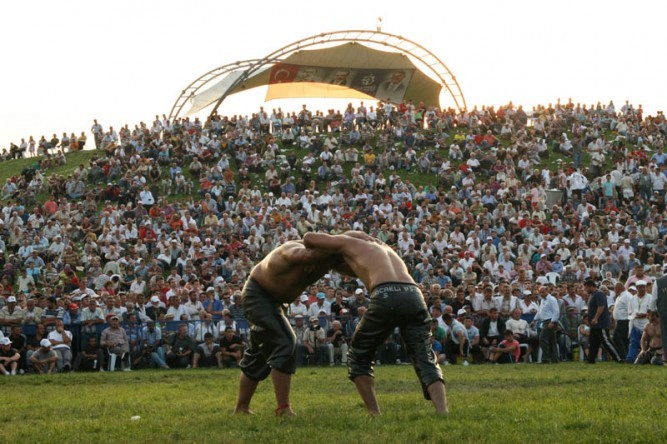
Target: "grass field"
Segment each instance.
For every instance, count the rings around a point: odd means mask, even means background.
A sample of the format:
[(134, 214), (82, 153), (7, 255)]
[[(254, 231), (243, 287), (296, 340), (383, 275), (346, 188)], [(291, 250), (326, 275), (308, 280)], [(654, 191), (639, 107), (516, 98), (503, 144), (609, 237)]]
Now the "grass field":
[(557, 366), (540, 365), (445, 367), (451, 414), (445, 418), (435, 417), (431, 404), (423, 400), (419, 386), (411, 366), (383, 366), (376, 369), (378, 397), (384, 412), (382, 417), (369, 418), (343, 368), (300, 368), (293, 381), (292, 402), (299, 417), (280, 420), (272, 416), (275, 404), (269, 380), (261, 384), (253, 402), (254, 416), (235, 416), (232, 412), (237, 390), (238, 370), (139, 371), (130, 373), (76, 374), (3, 378), (1, 384), (3, 407), (0, 411), (0, 442), (154, 442), (297, 443), (372, 442), (391, 443), (492, 442), (496, 443), (599, 442), (667, 442), (667, 387), (664, 368), (624, 366), (603, 363), (592, 366), (565, 362)]

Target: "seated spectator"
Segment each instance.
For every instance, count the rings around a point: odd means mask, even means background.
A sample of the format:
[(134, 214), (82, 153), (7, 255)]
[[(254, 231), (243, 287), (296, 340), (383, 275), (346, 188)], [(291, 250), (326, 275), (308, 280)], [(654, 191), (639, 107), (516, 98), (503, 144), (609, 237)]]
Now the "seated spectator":
[(303, 344), (310, 359), (312, 364), (321, 364), (328, 361), (329, 356), (328, 353), (328, 349), (326, 346), (326, 331), (320, 327), (318, 317), (314, 316), (310, 318), (310, 323), (308, 329), (305, 331), (303, 339)]
[(521, 318), (522, 314), (522, 310), (518, 308), (511, 313), (511, 318), (506, 321), (506, 328), (512, 331), (515, 338), (521, 344), (519, 345), (527, 344), (528, 348), (523, 357), (525, 362), (527, 362), (532, 353), (533, 349), (537, 346), (538, 342), (537, 335), (530, 329), (530, 325), (526, 320)]
[(466, 333), (465, 327), (450, 313), (446, 313), (442, 316), (447, 328), (447, 337), (445, 343), (445, 353), (450, 364), (456, 364), (458, 356), (461, 356), (465, 362), (467, 362), (468, 356), (469, 344)]
[(226, 327), (220, 341), (221, 362), (220, 366), (229, 367), (233, 367), (238, 366), (243, 355), (244, 345), (240, 336), (230, 327)]
[(42, 339), (39, 344), (41, 346), (30, 356), (30, 363), (34, 371), (39, 374), (51, 374), (55, 372), (58, 360), (58, 356), (56, 352), (51, 349), (51, 341), (48, 339)]
[(192, 355), (196, 347), (194, 340), (188, 335), (188, 325), (184, 323), (179, 324), (177, 333), (171, 338), (166, 356), (167, 364), (172, 368), (191, 368)]
[(122, 370), (129, 369), (129, 366), (124, 368), (122, 363), (123, 357), (129, 361), (130, 344), (126, 330), (120, 327), (120, 319), (119, 315), (111, 313), (108, 318), (109, 327), (103, 330), (100, 339), (100, 345), (105, 348), (109, 354), (116, 355), (121, 361)]
[(72, 355), (71, 346), (73, 334), (65, 328), (63, 321), (59, 319), (55, 324), (55, 330), (50, 332), (48, 336), (52, 346), (52, 350), (58, 355), (57, 370), (60, 372), (66, 372), (72, 370)]
[(334, 320), (331, 325), (331, 329), (327, 333), (328, 344), (330, 345), (329, 350), (329, 359), (330, 365), (334, 365), (336, 357), (340, 359), (341, 365), (346, 366), (347, 364), (348, 342), (347, 344), (348, 339), (341, 327), (341, 322), (337, 320)]
[(500, 341), (497, 346), (491, 347), (489, 351), (489, 361), (492, 363), (515, 363), (519, 362), (520, 356), (520, 343), (515, 339), (512, 331), (508, 329), (504, 331), (504, 340)]
[(20, 353), (16, 349), (12, 347), (12, 341), (7, 337), (0, 338), (0, 373), (1, 373), (7, 376), (17, 374), (18, 367), (20, 359)]
[(660, 323), (660, 315), (658, 311), (649, 312), (649, 322), (644, 328), (641, 340), (641, 349), (634, 364), (642, 365), (643, 364), (664, 365), (664, 358), (663, 341)]
[(198, 345), (197, 346), (194, 353), (192, 367), (196, 369), (200, 367), (215, 367), (222, 368), (221, 355), (220, 346), (214, 342), (213, 334), (208, 332), (204, 334), (204, 342)]
[(166, 354), (163, 346), (161, 329), (157, 327), (155, 321), (151, 319), (149, 319), (142, 331), (142, 345), (141, 350), (145, 357), (150, 358), (149, 366), (152, 364), (162, 369), (167, 369), (171, 368), (166, 364)]
[(76, 356), (74, 360), (73, 369), (75, 371), (104, 371), (104, 353), (97, 340), (96, 336), (92, 335), (88, 337), (85, 347)]
[(480, 344), (486, 356), (488, 355), (490, 347), (496, 347), (503, 339), (503, 333), (505, 330), (505, 321), (499, 317), (499, 311), (495, 306), (489, 309), (489, 315), (487, 318), (483, 319), (480, 325)]

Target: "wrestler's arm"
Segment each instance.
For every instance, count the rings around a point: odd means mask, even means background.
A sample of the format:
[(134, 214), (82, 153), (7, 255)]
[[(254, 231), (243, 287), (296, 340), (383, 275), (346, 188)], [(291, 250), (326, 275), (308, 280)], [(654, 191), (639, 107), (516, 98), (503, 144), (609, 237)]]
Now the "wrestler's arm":
[(320, 250), (306, 247), (302, 245), (296, 245), (285, 249), (282, 253), (284, 259), (288, 262), (299, 265), (306, 265), (325, 260), (331, 259), (332, 254), (323, 250)]
[(345, 275), (352, 277), (358, 277), (356, 274), (343, 259), (342, 261), (336, 264), (331, 268), (339, 273)]
[(344, 244), (339, 237), (322, 233), (307, 232), (303, 238), (304, 245), (308, 248), (319, 250), (332, 254), (341, 254), (344, 246)]

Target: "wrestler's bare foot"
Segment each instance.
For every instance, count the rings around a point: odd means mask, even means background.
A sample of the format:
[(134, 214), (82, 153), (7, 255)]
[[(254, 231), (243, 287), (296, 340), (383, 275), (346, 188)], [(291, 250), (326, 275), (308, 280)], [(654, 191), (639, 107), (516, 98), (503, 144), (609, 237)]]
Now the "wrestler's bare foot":
[(275, 416), (278, 417), (293, 417), (297, 416), (295, 412), (290, 408), (292, 407), (288, 405), (286, 406), (277, 408), (275, 411)]

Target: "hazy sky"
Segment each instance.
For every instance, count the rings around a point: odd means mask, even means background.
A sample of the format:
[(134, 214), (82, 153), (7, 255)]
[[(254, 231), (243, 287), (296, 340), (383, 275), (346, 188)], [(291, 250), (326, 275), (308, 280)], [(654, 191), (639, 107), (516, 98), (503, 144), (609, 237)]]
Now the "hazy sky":
[[(526, 106), (569, 98), (586, 103), (614, 100), (618, 105), (628, 99), (653, 113), (667, 104), (667, 90), (662, 83), (665, 75), (664, 22), (667, 5), (659, 1), (499, 1), (495, 0), (398, 2), (390, 1), (340, 2), (212, 1), (81, 0), (0, 2), (3, 65), (0, 71), (0, 149), (25, 137), (88, 131), (95, 117), (106, 127), (151, 120), (157, 114), (168, 113), (180, 91), (203, 72), (239, 60), (258, 58), (296, 40), (324, 32), (351, 29), (375, 29), (377, 16), (383, 17), (383, 30), (414, 40), (438, 56), (457, 77), (469, 106), (512, 102)], [(263, 95), (240, 97), (221, 111), (249, 113), (262, 106)], [(266, 105), (269, 109), (278, 104), (271, 102)]]

